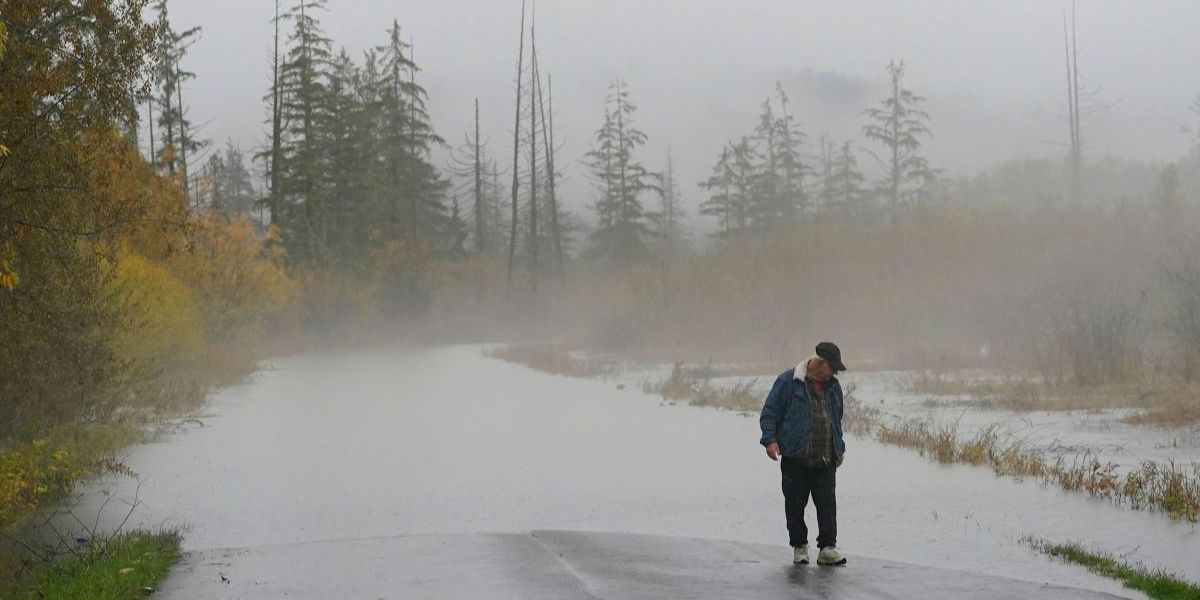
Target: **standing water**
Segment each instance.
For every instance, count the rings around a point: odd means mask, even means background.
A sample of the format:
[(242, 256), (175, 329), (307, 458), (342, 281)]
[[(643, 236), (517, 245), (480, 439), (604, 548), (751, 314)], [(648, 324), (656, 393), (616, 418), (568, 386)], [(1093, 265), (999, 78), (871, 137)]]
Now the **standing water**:
[[(143, 527), (185, 525), (185, 551), (410, 534), (575, 529), (718, 538), (779, 544), (781, 561), (789, 560), (777, 463), (769, 462), (758, 443), (757, 420), (730, 412), (662, 404), (657, 397), (609, 382), (549, 375), (483, 356), (478, 345), (421, 350), (305, 355), (275, 360), (250, 382), (216, 394), (199, 425), (131, 449), (123, 459), (140, 477), (88, 488), (79, 512), (95, 511), (110, 491), (125, 502), (108, 502), (104, 521), (120, 521), (136, 491), (140, 504), (130, 522)], [(1194, 526), (1030, 483), (995, 477), (987, 468), (938, 465), (904, 450), (850, 437), (845, 462), (838, 475), (839, 544), (847, 553), (1133, 595), (1118, 584), (1050, 560), (1017, 542), (1025, 535), (1083, 542), (1200, 581), (1200, 539)]]

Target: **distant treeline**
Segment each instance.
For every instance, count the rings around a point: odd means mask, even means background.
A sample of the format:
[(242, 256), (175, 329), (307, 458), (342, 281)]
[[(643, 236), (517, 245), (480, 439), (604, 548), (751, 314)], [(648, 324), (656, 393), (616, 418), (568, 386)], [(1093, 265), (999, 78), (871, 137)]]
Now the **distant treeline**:
[[(377, 45), (354, 57), (322, 31), (323, 0), (276, 3), (269, 80), (263, 81), (266, 140), (245, 152), (234, 142), (213, 150), (190, 118), (185, 88), (208, 84), (203, 73), (187, 72), (187, 50), (203, 33), (172, 24), (165, 0), (83, 3), (60, 0), (7, 0), (0, 15), (6, 30), (0, 68), (0, 332), (0, 403), (7, 437), (54, 424), (100, 421), (137, 408), (155, 409), (192, 403), (213, 383), (250, 368), (273, 342), (315, 334), (486, 339), (521, 336), (569, 336), (608, 347), (700, 358), (789, 361), (816, 337), (834, 338), (877, 365), (987, 365), (1033, 370), (1086, 382), (1122, 379), (1152, 368), (1194, 378), (1200, 335), (1200, 289), (1195, 231), (1200, 157), (1195, 151), (1170, 165), (1084, 158), (1073, 116), (1071, 152), (1061, 160), (1014, 160), (974, 179), (949, 178), (923, 155), (935, 121), (906, 84), (904, 62), (888, 62), (882, 99), (861, 109), (861, 137), (839, 141), (808, 134), (780, 85), (747, 113), (752, 130), (715, 151), (699, 212), (713, 219), (715, 233), (705, 240), (686, 228), (679, 182), (669, 154), (656, 169), (640, 154), (654, 125), (638, 122), (633, 92), (620, 80), (597, 103), (597, 128), (585, 156), (560, 157), (551, 74), (540, 71), (534, 28), (516, 30), (511, 156), (485, 144), (477, 120), (443, 166), (431, 157), (447, 144), (431, 125), (413, 49), (397, 22), (381, 30)], [(582, 160), (594, 185), (587, 218), (564, 208), (562, 167)]]

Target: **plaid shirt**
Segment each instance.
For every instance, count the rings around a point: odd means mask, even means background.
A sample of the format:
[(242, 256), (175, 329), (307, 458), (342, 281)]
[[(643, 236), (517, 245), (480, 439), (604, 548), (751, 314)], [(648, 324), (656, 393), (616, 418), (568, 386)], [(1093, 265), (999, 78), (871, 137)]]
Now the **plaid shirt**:
[(808, 392), (811, 428), (811, 433), (809, 437), (809, 448), (802, 464), (809, 467), (826, 467), (835, 465), (833, 435), (831, 418), (828, 411), (825, 386), (820, 383), (805, 378), (805, 385)]

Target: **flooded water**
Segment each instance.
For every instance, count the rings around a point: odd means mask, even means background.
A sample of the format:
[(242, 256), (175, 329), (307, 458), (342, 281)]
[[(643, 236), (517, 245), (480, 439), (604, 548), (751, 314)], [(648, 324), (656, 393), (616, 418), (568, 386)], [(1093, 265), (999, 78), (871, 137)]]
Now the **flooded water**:
[(1135, 425), (1124, 422), (1125, 418), (1137, 413), (1138, 409), (1084, 409), (1064, 411), (1023, 411), (978, 409), (971, 405), (979, 402), (968, 397), (934, 397), (907, 392), (906, 380), (913, 374), (901, 372), (862, 373), (849, 379), (857, 384), (856, 394), (896, 418), (956, 424), (961, 437), (974, 437), (982, 428), (992, 428), (1000, 437), (1001, 444), (1019, 441), (1024, 447), (1041, 452), (1052, 460), (1060, 455), (1069, 462), (1089, 452), (1103, 461), (1111, 461), (1119, 466), (1119, 472), (1139, 466), (1142, 461), (1173, 462), (1185, 468), (1200, 461), (1200, 427), (1163, 429), (1155, 426)]
[[(297, 356), (272, 361), (251, 381), (216, 394), (201, 421), (153, 443), (132, 448), (123, 459), (141, 479), (85, 489), (84, 515), (111, 491), (126, 502), (137, 492), (141, 504), (131, 521), (142, 526), (186, 524), (185, 549), (192, 550), (421, 533), (508, 532), (539, 528), (592, 530), (707, 537), (780, 544), (780, 561), (788, 558), (777, 463), (768, 460), (759, 446), (757, 420), (726, 411), (666, 405), (632, 385), (548, 375), (483, 356), (478, 345), (436, 349)], [(1017, 542), (1025, 535), (1083, 542), (1200, 580), (1200, 535), (1195, 526), (1026, 482), (997, 478), (986, 468), (935, 465), (912, 452), (850, 437), (845, 464), (838, 474), (839, 546), (849, 553), (1135, 595), (1075, 567), (1051, 562)], [(127, 509), (121, 501), (109, 503), (106, 520), (119, 519)]]

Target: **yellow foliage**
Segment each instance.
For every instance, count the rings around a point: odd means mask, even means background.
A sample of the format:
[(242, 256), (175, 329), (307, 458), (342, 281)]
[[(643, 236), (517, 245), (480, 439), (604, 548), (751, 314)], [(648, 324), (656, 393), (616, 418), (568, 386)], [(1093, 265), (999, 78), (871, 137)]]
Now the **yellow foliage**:
[(16, 522), (34, 511), (44, 502), (62, 497), (71, 490), (74, 480), (83, 474), (83, 469), (74, 461), (70, 452), (42, 438), (16, 448), (0, 449), (0, 532), (5, 531)]
[(117, 341), (117, 351), (125, 358), (159, 364), (170, 362), (190, 363), (201, 359), (205, 351), (201, 310), (193, 291), (166, 267), (136, 253), (127, 252), (118, 257), (115, 284), (125, 300), (128, 314), (135, 322), (119, 334)]
[(227, 216), (215, 212), (193, 215), (189, 228), (188, 251), (175, 254), (170, 260), (171, 267), (185, 283), (195, 291), (202, 307), (205, 336), (209, 342), (220, 349), (252, 352), (265, 336), (289, 324), (295, 317), (296, 282), (283, 270), (283, 248), (273, 227), (266, 236), (259, 234), (247, 215)]
[[(4, 57), (6, 42), (6, 26), (4, 22), (0, 20), (0, 59)], [(9, 149), (1, 143), (0, 145), (0, 157), (7, 156), (9, 153)], [(0, 92), (0, 102), (3, 102), (3, 96)], [(0, 265), (0, 269), (3, 269), (3, 265)]]
[(17, 273), (14, 268), (12, 263), (16, 256), (16, 248), (11, 240), (5, 240), (0, 246), (0, 287), (13, 291), (19, 283), (19, 278)]

